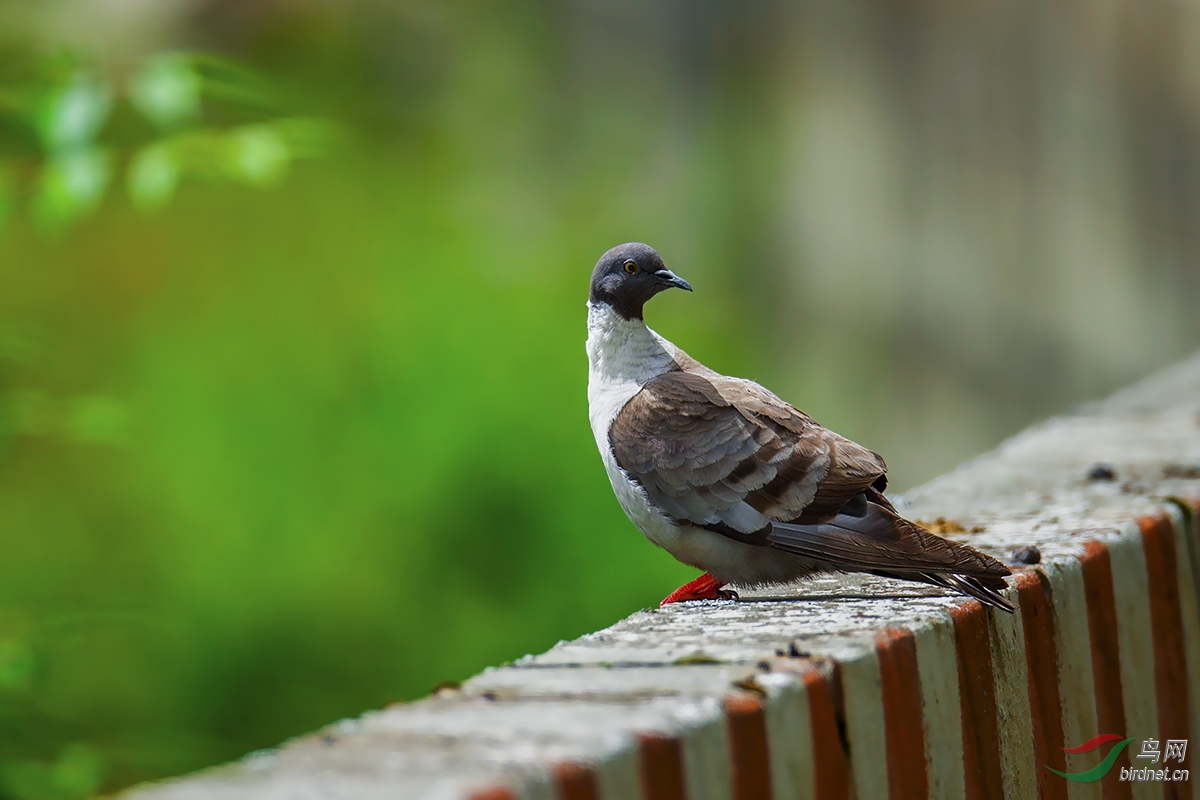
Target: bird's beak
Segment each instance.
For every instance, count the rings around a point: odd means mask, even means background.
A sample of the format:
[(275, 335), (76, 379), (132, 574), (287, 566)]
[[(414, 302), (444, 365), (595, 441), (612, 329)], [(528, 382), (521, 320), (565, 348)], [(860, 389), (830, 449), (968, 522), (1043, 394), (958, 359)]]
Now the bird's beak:
[(688, 282), (667, 269), (662, 269), (653, 273), (655, 277), (665, 284), (666, 286), (680, 288), (690, 292), (694, 291)]

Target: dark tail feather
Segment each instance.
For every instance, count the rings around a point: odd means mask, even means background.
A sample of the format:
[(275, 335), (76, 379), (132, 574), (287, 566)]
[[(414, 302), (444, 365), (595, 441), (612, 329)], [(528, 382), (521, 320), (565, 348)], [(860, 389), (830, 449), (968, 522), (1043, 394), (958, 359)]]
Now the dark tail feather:
[(1006, 590), (1008, 585), (1001, 579), (987, 579), (958, 575), (948, 575), (926, 574), (921, 576), (926, 582), (944, 587), (972, 597), (985, 605), (999, 609), (1009, 613), (1014, 613), (1016, 609), (1014, 605), (999, 592)]
[(1001, 593), (1008, 587), (1002, 578), (1011, 572), (997, 560), (968, 546), (937, 536), (902, 518), (894, 510), (859, 495), (838, 514), (825, 522), (810, 524), (774, 522), (766, 539), (771, 546), (827, 565), (831, 569), (849, 572), (862, 572), (938, 585), (974, 598), (987, 605), (1011, 613), (1016, 609)]

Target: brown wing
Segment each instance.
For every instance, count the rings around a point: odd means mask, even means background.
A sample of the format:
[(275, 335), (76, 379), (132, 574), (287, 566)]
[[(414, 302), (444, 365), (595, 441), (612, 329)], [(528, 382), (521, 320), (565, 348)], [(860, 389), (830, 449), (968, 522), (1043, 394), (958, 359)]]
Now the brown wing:
[(707, 373), (672, 371), (650, 381), (619, 413), (608, 432), (617, 463), (643, 486), (654, 502), (672, 517), (699, 525), (723, 525), (745, 535), (761, 529), (771, 522), (808, 522), (830, 518), (861, 491), (885, 486), (886, 466), (880, 456), (820, 426), (808, 416), (753, 382)]
[(644, 488), (652, 501), (668, 515), (747, 543), (770, 547), (809, 559), (820, 568), (861, 572), (938, 584), (1012, 613), (1013, 607), (1002, 595), (1007, 567), (974, 549), (931, 534), (899, 516), (883, 495), (886, 467), (880, 456), (816, 424), (811, 418), (752, 382), (711, 374), (676, 371), (652, 380), (619, 412), (608, 433), (618, 465)]

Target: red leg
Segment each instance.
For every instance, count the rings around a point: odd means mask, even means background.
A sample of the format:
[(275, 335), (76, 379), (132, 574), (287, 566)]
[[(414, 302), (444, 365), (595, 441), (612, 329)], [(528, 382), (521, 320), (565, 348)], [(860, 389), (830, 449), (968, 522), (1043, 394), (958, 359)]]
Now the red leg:
[(727, 585), (706, 573), (676, 590), (661, 601), (660, 607), (672, 603), (693, 600), (718, 599), (735, 599), (736, 595), (730, 591), (723, 591), (722, 587)]

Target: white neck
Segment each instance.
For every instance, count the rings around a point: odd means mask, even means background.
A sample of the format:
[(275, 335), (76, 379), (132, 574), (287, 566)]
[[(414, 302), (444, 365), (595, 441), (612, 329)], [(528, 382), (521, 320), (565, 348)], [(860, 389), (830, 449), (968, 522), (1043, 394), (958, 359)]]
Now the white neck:
[(628, 320), (619, 315), (607, 303), (588, 303), (587, 351), (589, 360), (589, 409), (593, 430), (602, 449), (607, 445), (608, 427), (624, 405), (649, 381), (675, 367), (676, 347), (649, 328), (642, 319)]

